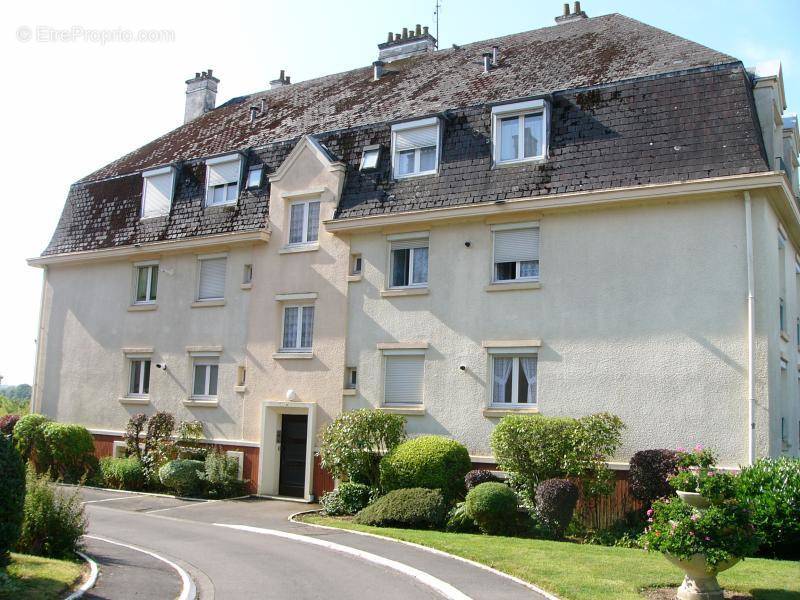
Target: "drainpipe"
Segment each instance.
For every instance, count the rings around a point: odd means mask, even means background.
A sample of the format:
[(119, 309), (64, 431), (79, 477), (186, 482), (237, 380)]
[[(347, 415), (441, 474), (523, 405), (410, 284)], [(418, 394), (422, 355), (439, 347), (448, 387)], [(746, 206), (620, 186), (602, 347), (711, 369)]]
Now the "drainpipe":
[(748, 295), (747, 299), (748, 321), (748, 454), (748, 464), (752, 465), (755, 461), (755, 354), (754, 330), (755, 326), (754, 268), (752, 230), (752, 211), (751, 200), (749, 191), (744, 191), (747, 265), (747, 279)]

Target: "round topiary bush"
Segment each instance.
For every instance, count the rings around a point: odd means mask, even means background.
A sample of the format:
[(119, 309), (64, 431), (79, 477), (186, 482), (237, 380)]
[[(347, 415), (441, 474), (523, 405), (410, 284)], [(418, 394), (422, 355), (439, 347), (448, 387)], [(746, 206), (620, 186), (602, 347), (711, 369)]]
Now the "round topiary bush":
[(24, 462), (9, 436), (0, 434), (0, 567), (7, 565), (9, 561), (9, 552), (15, 545), (20, 535), (23, 519), (26, 490), (26, 478)]
[(355, 516), (354, 521), (359, 524), (383, 527), (427, 528), (438, 528), (443, 524), (447, 514), (446, 505), (439, 489), (415, 488), (395, 490), (390, 492), (362, 510)]
[(15, 445), (25, 461), (31, 460), (36, 467), (37, 471), (42, 472), (48, 469), (50, 464), (43, 433), (44, 426), (51, 421), (46, 416), (39, 414), (29, 414), (20, 418), (14, 428), (13, 436)]
[(179, 459), (164, 464), (159, 470), (159, 479), (163, 485), (180, 496), (189, 496), (198, 493), (201, 487), (201, 482), (200, 472), (204, 472), (205, 466), (204, 462), (195, 460), (189, 460)]
[(562, 537), (572, 518), (579, 496), (578, 487), (572, 482), (566, 479), (548, 479), (539, 484), (536, 489), (536, 513), (541, 522), (557, 537)]
[(92, 436), (86, 428), (79, 425), (54, 422), (48, 422), (43, 425), (42, 434), (48, 457), (50, 462), (49, 466), (52, 476), (71, 482), (76, 482), (86, 475), (90, 475), (96, 468), (97, 464), (94, 453), (94, 444)]
[(441, 436), (428, 435), (411, 439), (398, 446), (380, 460), (381, 488), (386, 492), (398, 489), (418, 487), (433, 489), (440, 489), (446, 502), (451, 502), (463, 496), (465, 490), (464, 477), (470, 469), (471, 463), (467, 449), (457, 441)]
[(668, 481), (668, 477), (676, 472), (678, 456), (676, 452), (668, 449), (652, 449), (635, 452), (630, 461), (629, 480), (631, 493), (633, 497), (642, 502), (648, 507), (655, 500), (662, 497), (673, 495), (673, 491)]
[(491, 471), (482, 469), (476, 469), (468, 472), (465, 477), (465, 484), (467, 492), (468, 492), (475, 487), (483, 483), (490, 482), (502, 482), (502, 480)]
[(99, 466), (102, 478), (103, 485), (110, 488), (132, 490), (138, 490), (144, 487), (146, 481), (144, 470), (139, 460), (135, 457), (121, 458), (105, 457), (100, 460)]
[(465, 511), (468, 517), (472, 518), (483, 533), (494, 535), (501, 535), (509, 532), (515, 523), (518, 503), (517, 495), (509, 486), (498, 482), (485, 482), (476, 486), (467, 494), (465, 502)]
[(368, 505), (372, 496), (373, 489), (364, 484), (349, 482), (343, 482), (334, 490), (323, 495), (321, 502), (322, 507), (326, 514), (334, 516), (339, 515), (352, 515), (360, 511)]

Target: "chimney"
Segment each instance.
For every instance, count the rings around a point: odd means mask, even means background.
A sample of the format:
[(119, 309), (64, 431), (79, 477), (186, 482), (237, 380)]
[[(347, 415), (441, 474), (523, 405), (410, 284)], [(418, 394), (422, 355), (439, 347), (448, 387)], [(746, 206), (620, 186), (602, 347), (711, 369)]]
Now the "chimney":
[(492, 59), (493, 53), (490, 52), (486, 52), (482, 55), (483, 57), (484, 73), (488, 73), (492, 67)]
[(418, 24), (411, 29), (404, 27), (400, 33), (389, 32), (386, 42), (378, 45), (379, 53), (378, 60), (386, 63), (425, 53), (435, 51), (437, 41), (429, 32), (427, 26), (423, 27)]
[(570, 7), (568, 3), (563, 4), (563, 14), (556, 17), (555, 20), (558, 24), (580, 20), (588, 18), (585, 12), (581, 10), (581, 5), (580, 1), (575, 1), (572, 13), (570, 13)]
[(214, 77), (211, 69), (200, 73), (195, 73), (195, 77), (186, 81), (187, 86), (186, 93), (184, 124), (187, 123), (208, 112), (214, 109), (216, 100), (217, 86), (220, 80)]
[(273, 89), (284, 86), (290, 85), (290, 77), (285, 75), (285, 70), (281, 68), (279, 78), (269, 82), (269, 89)]
[(373, 62), (374, 74), (374, 80), (377, 81), (383, 76), (383, 72), (384, 62), (379, 60)]
[(499, 64), (499, 47), (495, 45), (495, 46), (492, 47), (492, 62), (493, 66), (498, 66)]
[(250, 116), (250, 121), (251, 123), (255, 121), (258, 115), (259, 111), (259, 107), (254, 105), (249, 106)]

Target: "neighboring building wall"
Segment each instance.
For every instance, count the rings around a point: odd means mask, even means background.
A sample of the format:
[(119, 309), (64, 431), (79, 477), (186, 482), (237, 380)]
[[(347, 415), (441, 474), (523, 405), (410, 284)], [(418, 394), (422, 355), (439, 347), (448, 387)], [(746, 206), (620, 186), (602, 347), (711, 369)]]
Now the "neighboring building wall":
[[(351, 235), (351, 252), (363, 254), (364, 279), (350, 284), (347, 364), (359, 367), (358, 396), (346, 399), (345, 408), (382, 405), (382, 357), (379, 342), (428, 341), (424, 375), (425, 415), (408, 415), (409, 431), (450, 435), (466, 444), (474, 458), (491, 455), (490, 434), (499, 418), (484, 416), (491, 388), (487, 381), (490, 361), (481, 341), (539, 339), (538, 400), (541, 414), (578, 416), (605, 410), (619, 415), (628, 425), (617, 460), (625, 462), (636, 450), (702, 443), (719, 452), (723, 466), (736, 466), (747, 461), (747, 282), (743, 196), (732, 194), (724, 199), (539, 214), (541, 233), (541, 289), (485, 291), (491, 277), (492, 239), (488, 222), (454, 223), (430, 228), (429, 295), (381, 298), (387, 283), (388, 245), (385, 232)], [(525, 215), (513, 220), (529, 221), (538, 215)], [(425, 229), (407, 225), (405, 231)]]

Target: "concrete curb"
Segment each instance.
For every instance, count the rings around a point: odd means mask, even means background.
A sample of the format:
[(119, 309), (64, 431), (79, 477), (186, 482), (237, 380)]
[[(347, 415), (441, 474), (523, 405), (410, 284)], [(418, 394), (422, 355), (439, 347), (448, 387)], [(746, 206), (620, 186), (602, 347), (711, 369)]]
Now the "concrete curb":
[[(205, 499), (189, 497), (184, 497), (167, 494), (119, 489), (105, 488), (94, 486), (58, 482), (58, 486), (87, 489), (117, 493), (125, 493), (135, 495), (169, 498), (194, 502), (204, 502), (219, 501), (216, 499)], [(250, 495), (233, 498), (227, 498), (224, 500), (242, 499), (240, 498), (250, 497)]]
[(448, 557), (492, 573), (512, 581), (529, 589), (543, 596), (549, 600), (561, 600), (559, 597), (517, 577), (475, 561), (416, 543), (371, 533), (316, 524), (297, 521), (296, 517), (306, 514), (319, 514), (321, 511), (311, 510), (297, 512), (289, 516), (288, 520), (292, 522), (328, 530), (355, 534), (394, 542), (406, 545), (438, 555)]
[(81, 597), (96, 584), (99, 573), (98, 565), (94, 560), (84, 553), (77, 551), (76, 553), (85, 561), (90, 565), (90, 574), (86, 581), (74, 592), (68, 596), (65, 600), (76, 600)]

